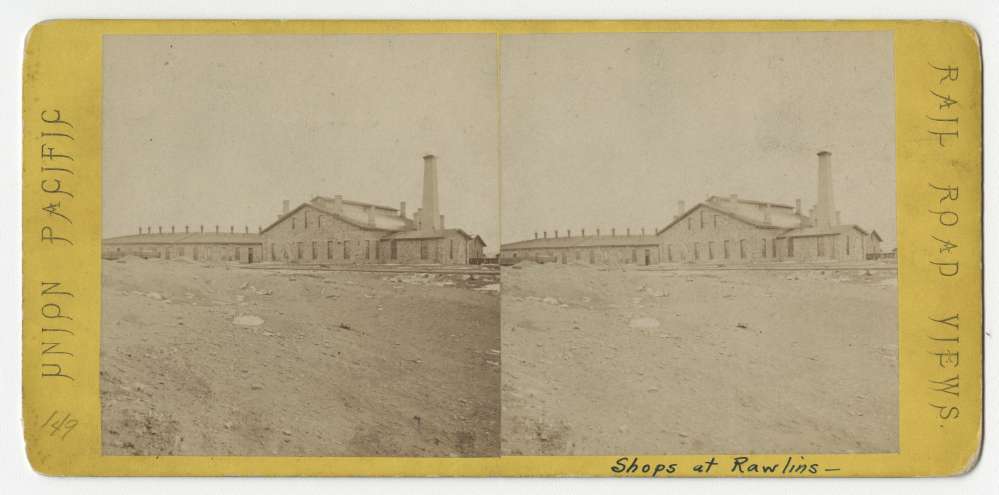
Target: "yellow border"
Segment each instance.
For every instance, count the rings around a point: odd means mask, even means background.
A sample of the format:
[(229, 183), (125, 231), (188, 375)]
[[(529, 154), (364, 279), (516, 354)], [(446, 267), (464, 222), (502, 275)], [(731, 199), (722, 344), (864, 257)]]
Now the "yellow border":
[[(100, 455), (99, 383), (101, 136), (101, 36), (108, 34), (348, 34), (453, 33), (668, 32), (892, 31), (895, 42), (897, 198), (899, 261), (900, 452), (896, 454), (805, 455), (807, 462), (819, 464), (818, 472), (800, 476), (859, 476), (952, 475), (971, 469), (979, 456), (982, 418), (982, 151), (981, 67), (978, 37), (968, 25), (952, 22), (752, 21), (50, 21), (34, 26), (27, 40), (24, 65), (23, 262), (23, 399), (25, 435), (30, 463), (40, 472), (59, 475), (182, 475), (493, 476), (648, 476), (652, 473), (616, 473), (611, 469), (620, 456), (463, 458), (114, 457)], [(661, 472), (658, 476), (727, 476), (734, 455), (681, 455), (677, 456), (641, 456), (641, 463), (677, 465), (673, 473)], [(785, 455), (752, 455), (753, 463), (784, 463)], [(693, 472), (692, 467), (714, 457), (719, 464), (709, 473)], [(958, 102), (943, 108), (943, 95)], [(950, 193), (931, 187), (960, 189)]]

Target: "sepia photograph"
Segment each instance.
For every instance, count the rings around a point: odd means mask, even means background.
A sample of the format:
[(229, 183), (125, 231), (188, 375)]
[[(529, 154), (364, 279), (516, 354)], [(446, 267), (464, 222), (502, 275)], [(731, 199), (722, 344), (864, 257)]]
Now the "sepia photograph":
[(488, 35), (179, 36), (106, 35), (103, 42), (102, 295), (100, 386), (102, 454), (116, 456), (389, 456), (480, 457), (500, 454), (499, 193), (496, 36)]
[(504, 455), (579, 455), (735, 453), (886, 453), (899, 451), (898, 332), (895, 195), (895, 102), (891, 32), (779, 33), (603, 33), (506, 35), (501, 37), (502, 265), (502, 448)]

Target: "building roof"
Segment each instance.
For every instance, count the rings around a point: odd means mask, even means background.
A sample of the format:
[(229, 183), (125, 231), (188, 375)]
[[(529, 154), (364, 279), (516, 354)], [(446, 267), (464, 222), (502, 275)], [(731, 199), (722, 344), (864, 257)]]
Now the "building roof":
[(170, 233), (162, 234), (156, 233), (127, 235), (108, 238), (103, 240), (103, 244), (222, 244), (259, 244), (263, 241), (257, 233), (213, 233)]
[(581, 236), (552, 238), (554, 237), (527, 240), (514, 242), (501, 245), (501, 249), (536, 249), (559, 248), (606, 247), (646, 246), (659, 244), (654, 235), (620, 235), (605, 236)]
[[(855, 230), (864, 235), (870, 234), (860, 227), (854, 224), (844, 224), (827, 228), (819, 227), (809, 227), (790, 230), (776, 237), (781, 238), (808, 237), (816, 236), (839, 235), (850, 231)], [(874, 231), (873, 234), (877, 236), (879, 241), (882, 239)]]
[(479, 237), (477, 236), (473, 237), (461, 229), (444, 229), (442, 230), (431, 230), (419, 231), (415, 230), (399, 232), (388, 235), (382, 239), (387, 240), (408, 240), (431, 239), (438, 239), (443, 238), (449, 234), (458, 234), (469, 240)]
[[(741, 199), (724, 198), (717, 196), (712, 196), (704, 202), (699, 203), (686, 211), (656, 233), (660, 234), (681, 221), (700, 207), (705, 207), (747, 224), (760, 228), (775, 229), (790, 229), (799, 228), (806, 223), (807, 217), (796, 213), (793, 207), (783, 204)], [(768, 207), (770, 216), (769, 223), (766, 218)]]
[[(318, 196), (309, 202), (303, 203), (287, 213), (280, 216), (276, 221), (264, 228), (262, 232), (266, 232), (300, 210), (307, 207), (341, 220), (356, 227), (367, 230), (398, 231), (407, 230), (413, 227), (412, 221), (397, 214), (398, 210), (386, 207), (353, 201), (343, 200), (343, 207), (339, 213), (333, 212), (333, 201), (328, 198)], [(374, 226), (368, 223), (369, 217), (367, 208), (374, 208)]]

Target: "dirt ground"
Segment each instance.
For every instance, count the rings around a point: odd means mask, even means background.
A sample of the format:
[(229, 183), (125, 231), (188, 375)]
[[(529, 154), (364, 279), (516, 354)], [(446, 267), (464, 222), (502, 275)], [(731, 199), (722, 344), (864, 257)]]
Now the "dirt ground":
[(657, 271), (523, 262), (503, 269), (502, 322), (503, 333), (502, 448), (506, 455), (559, 454), (572, 455), (795, 452), (802, 453), (889, 452), (898, 450), (897, 287), (895, 271)]
[(498, 276), (250, 270), (178, 260), (144, 260), (131, 257), (103, 263), (103, 318), (101, 338), (101, 392), (103, 419), (103, 448), (105, 455), (224, 455), (485, 456), (499, 453), (500, 350)]

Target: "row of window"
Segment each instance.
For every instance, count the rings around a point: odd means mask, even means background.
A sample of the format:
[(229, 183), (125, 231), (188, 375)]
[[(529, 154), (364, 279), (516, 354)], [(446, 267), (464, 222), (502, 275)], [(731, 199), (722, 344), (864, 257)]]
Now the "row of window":
[[(303, 241), (299, 241), (294, 244), (294, 251), (290, 253), (286, 247), (282, 247), (275, 243), (269, 244), (270, 259), (275, 261), (292, 259), (299, 260), (307, 259), (318, 260), (319, 256), (320, 241), (312, 240), (308, 246), (310, 250), (306, 251), (306, 245)], [(325, 259), (330, 260), (334, 259), (335, 255), (339, 254), (341, 259), (350, 260), (354, 254), (353, 245), (355, 242), (359, 251), (362, 247), (362, 240), (346, 240), (342, 241), (329, 240), (325, 241)], [(363, 255), (359, 259), (372, 260), (380, 260), (382, 255), (378, 246), (379, 240), (363, 240)], [(429, 260), (431, 256), (431, 248), (437, 241), (421, 240), (419, 244), (419, 255), (421, 260)], [(448, 259), (455, 259), (461, 246), (452, 239), (448, 241)], [(394, 260), (398, 259), (398, 243), (395, 239), (389, 243), (389, 259)], [(341, 245), (338, 249), (337, 244)]]
[[(304, 229), (307, 230), (309, 229), (309, 218), (308, 211), (303, 211), (303, 217)], [(317, 224), (316, 229), (322, 229), (322, 223), (323, 215), (319, 215), (317, 218)], [(297, 223), (297, 218), (293, 216), (291, 219), (291, 229), (295, 231)]]
[[(698, 211), (698, 224), (700, 230), (704, 230), (706, 225), (705, 218), (705, 212), (703, 209)], [(713, 229), (717, 230), (719, 223), (719, 215), (715, 214), (710, 216), (712, 217), (711, 221)], [(688, 230), (693, 230), (694, 220), (694, 215), (687, 216), (687, 226)]]

